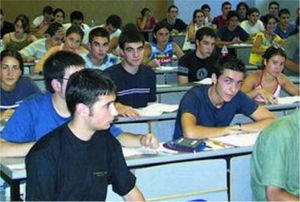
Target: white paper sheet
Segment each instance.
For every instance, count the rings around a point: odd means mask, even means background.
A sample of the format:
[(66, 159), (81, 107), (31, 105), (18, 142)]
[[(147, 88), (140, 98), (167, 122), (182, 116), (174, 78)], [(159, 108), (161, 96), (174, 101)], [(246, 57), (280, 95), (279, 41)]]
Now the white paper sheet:
[(278, 100), (278, 104), (289, 104), (297, 102), (300, 102), (300, 96), (289, 96), (285, 97), (279, 97)]
[(220, 137), (212, 138), (210, 138), (210, 140), (220, 142), (225, 144), (226, 145), (236, 146), (239, 147), (248, 146), (252, 146), (254, 145), (259, 134), (260, 133), (248, 133), (244, 134), (230, 135)]
[(147, 107), (136, 109), (140, 115), (141, 116), (160, 116), (162, 113), (167, 112), (174, 112), (178, 110), (179, 105), (175, 105), (159, 103), (151, 103), (153, 104), (149, 104)]
[(212, 83), (212, 79), (210, 78), (206, 78), (200, 81), (194, 82), (195, 83), (206, 85), (211, 85)]

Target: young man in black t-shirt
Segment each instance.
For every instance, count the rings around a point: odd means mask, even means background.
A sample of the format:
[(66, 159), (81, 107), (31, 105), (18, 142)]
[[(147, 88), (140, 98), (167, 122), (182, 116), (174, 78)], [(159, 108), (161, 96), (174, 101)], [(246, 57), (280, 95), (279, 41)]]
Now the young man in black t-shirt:
[(112, 183), (113, 190), (120, 195), (127, 201), (144, 201), (143, 195), (135, 185), (136, 177), (128, 170), (121, 148), (120, 143), (110, 134), (109, 129), (117, 113), (114, 105), (116, 88), (112, 81), (108, 78), (102, 75), (101, 70), (89, 69), (85, 69), (73, 74), (70, 78), (66, 88), (66, 99), (67, 105), (72, 117), (71, 121), (64, 124), (46, 135), (37, 142), (32, 148), (26, 158), (27, 181), (26, 198), (27, 201), (35, 200), (42, 201), (103, 201), (106, 199), (107, 186)]
[(199, 81), (205, 78), (210, 78), (215, 71), (214, 67), (214, 63), (218, 60), (219, 57), (215, 50), (215, 45), (217, 36), (213, 29), (207, 27), (199, 29), (196, 33), (196, 50), (187, 53), (179, 59), (178, 66), (179, 66), (178, 71), (178, 77), (179, 83), (186, 83), (190, 82)]

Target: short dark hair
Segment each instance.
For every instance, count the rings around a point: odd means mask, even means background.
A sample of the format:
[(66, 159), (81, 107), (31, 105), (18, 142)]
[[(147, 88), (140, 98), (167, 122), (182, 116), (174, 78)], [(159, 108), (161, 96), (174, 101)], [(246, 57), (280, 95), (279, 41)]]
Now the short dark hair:
[(71, 35), (69, 34), (75, 33), (79, 34), (81, 37), (81, 42), (84, 36), (84, 33), (80, 26), (76, 25), (72, 25), (67, 29), (66, 34), (66, 36)]
[(63, 27), (62, 24), (61, 24), (57, 22), (52, 22), (54, 23), (51, 23), (45, 33), (45, 34), (49, 34), (51, 37), (55, 35), (58, 30)]
[(172, 5), (168, 7), (168, 11), (169, 13), (172, 8), (177, 8), (175, 9), (179, 10), (177, 6), (176, 5)]
[(65, 18), (65, 14), (64, 10), (60, 8), (56, 8), (53, 12), (53, 15), (55, 15), (60, 12), (63, 14), (63, 18)]
[(148, 8), (144, 8), (141, 10), (141, 14), (143, 17), (148, 10), (150, 13), (150, 9)]
[(93, 28), (89, 33), (89, 43), (92, 43), (94, 37), (103, 37), (107, 38), (108, 41), (110, 41), (110, 37), (108, 31), (105, 29), (101, 27), (95, 27), (97, 28)]
[(236, 7), (236, 11), (240, 8), (238, 7), (244, 6), (248, 12), (249, 7), (247, 3), (243, 2), (239, 2)]
[(14, 25), (20, 20), (25, 33), (29, 33), (30, 31), (30, 26), (29, 19), (26, 15), (22, 14), (20, 15), (18, 15), (15, 20)]
[(160, 29), (165, 28), (171, 32), (172, 29), (170, 25), (165, 21), (162, 21), (158, 22), (155, 26), (153, 30), (153, 34), (156, 34)]
[(228, 1), (226, 1), (222, 3), (222, 9), (227, 5), (231, 5), (229, 6), (233, 5)]
[(45, 6), (43, 9), (43, 15), (46, 14), (52, 15), (53, 13), (53, 8), (50, 6)]
[(125, 46), (125, 43), (127, 43), (142, 42), (144, 46), (145, 42), (145, 40), (143, 36), (140, 32), (131, 30), (123, 32), (120, 34), (119, 41), (119, 45), (122, 50), (124, 50)]
[(51, 83), (53, 79), (56, 79), (62, 83), (65, 73), (66, 69), (67, 69), (73, 66), (84, 66), (85, 64), (84, 60), (77, 54), (73, 53), (69, 51), (58, 51), (49, 57), (45, 62), (43, 67), (44, 79), (46, 88), (49, 92), (54, 93), (54, 89), (52, 87)]
[(237, 17), (239, 20), (239, 17), (236, 11), (229, 11), (227, 15), (227, 20), (229, 20), (233, 17)]
[(247, 15), (251, 15), (253, 13), (259, 13), (260, 14), (259, 10), (255, 7), (253, 7), (249, 8), (249, 10), (247, 11)]
[(201, 6), (201, 10), (207, 9), (211, 10), (210, 6), (208, 4), (204, 4)]
[[(266, 58), (267, 61), (274, 56), (279, 55), (285, 58), (286, 60), (287, 56), (285, 52), (282, 48), (277, 48), (273, 46), (272, 46), (268, 48), (265, 52), (262, 57), (263, 57), (263, 60), (265, 60)], [(262, 60), (262, 69), (266, 68), (265, 67), (264, 63)]]
[(138, 31), (139, 33), (139, 29), (136, 24), (132, 23), (128, 23), (122, 27), (122, 32), (131, 31)]
[(217, 35), (213, 29), (209, 27), (203, 27), (199, 29), (198, 29), (196, 33), (196, 40), (203, 41), (201, 40), (205, 37), (203, 36), (209, 36), (216, 39), (217, 37)]
[(227, 69), (244, 73), (244, 74), (246, 73), (245, 64), (239, 59), (233, 55), (227, 55), (226, 57), (220, 58), (215, 64), (216, 70), (215, 72), (218, 79), (224, 72), (226, 68)]
[(82, 12), (80, 11), (76, 11), (78, 10), (74, 11), (70, 14), (70, 22), (72, 23), (73, 20), (80, 20), (84, 21), (84, 16)]
[(24, 71), (23, 60), (21, 55), (18, 51), (14, 50), (4, 49), (6, 50), (1, 51), (0, 58), (1, 63), (2, 61), (5, 57), (12, 57), (16, 59), (19, 63), (20, 70), (21, 70), (23, 76)]
[(282, 8), (284, 9), (280, 9), (278, 16), (280, 17), (281, 15), (286, 14), (290, 15), (290, 11), (286, 8)]
[(90, 107), (90, 108), (99, 100), (99, 96), (111, 95), (116, 93), (116, 87), (112, 80), (108, 77), (104, 75), (102, 71), (98, 69), (89, 69), (87, 68), (80, 71), (76, 72), (70, 76), (66, 89), (66, 101), (68, 109), (73, 117), (77, 104), (81, 103), (86, 105)]
[(106, 25), (110, 25), (109, 24), (113, 26), (113, 27), (117, 29), (121, 27), (122, 22), (121, 18), (117, 15), (113, 14), (109, 16), (106, 20)]
[(268, 9), (271, 9), (269, 8), (273, 5), (275, 5), (279, 8), (280, 7), (279, 3), (275, 1), (271, 1), (268, 5)]

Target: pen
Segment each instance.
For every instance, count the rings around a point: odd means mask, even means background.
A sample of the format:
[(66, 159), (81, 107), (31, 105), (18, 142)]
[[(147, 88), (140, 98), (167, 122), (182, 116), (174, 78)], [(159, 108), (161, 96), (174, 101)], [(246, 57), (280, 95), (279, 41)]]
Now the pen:
[(213, 140), (210, 140), (212, 143), (216, 145), (221, 147), (225, 148), (229, 147), (227, 145), (221, 142)]

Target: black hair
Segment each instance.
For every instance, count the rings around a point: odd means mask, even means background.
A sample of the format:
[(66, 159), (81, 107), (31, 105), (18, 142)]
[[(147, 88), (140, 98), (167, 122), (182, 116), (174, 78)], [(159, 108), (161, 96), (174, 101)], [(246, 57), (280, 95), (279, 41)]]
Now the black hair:
[(227, 69), (235, 71), (244, 73), (245, 75), (246, 71), (245, 64), (239, 59), (236, 56), (232, 55), (226, 55), (228, 56), (219, 59), (215, 64), (216, 69), (215, 72), (218, 79), (224, 72)]
[(97, 27), (93, 29), (89, 32), (89, 43), (92, 43), (94, 37), (103, 37), (107, 38), (108, 41), (110, 41), (110, 37), (108, 31), (105, 29), (101, 27)]
[(44, 79), (46, 88), (49, 92), (54, 93), (54, 89), (52, 87), (51, 83), (53, 79), (57, 79), (58, 81), (62, 83), (65, 73), (66, 69), (76, 66), (84, 66), (85, 64), (84, 60), (77, 54), (73, 53), (69, 51), (58, 51), (49, 57), (45, 62), (43, 67)]
[(196, 40), (203, 41), (201, 40), (205, 37), (203, 36), (209, 36), (213, 38), (217, 39), (217, 35), (213, 29), (209, 27), (203, 27), (199, 29), (198, 29), (196, 33)]
[(265, 67), (263, 60), (270, 61), (268, 60), (274, 56), (279, 55), (285, 58), (286, 60), (287, 56), (285, 52), (282, 48), (278, 48), (273, 46), (270, 46), (265, 52), (262, 57), (263, 57), (262, 66), (261, 68), (264, 69)]
[(125, 47), (125, 43), (142, 42), (144, 46), (145, 42), (145, 40), (143, 36), (139, 31), (129, 30), (124, 32), (122, 32), (119, 38), (119, 45), (122, 50), (124, 50)]
[(260, 14), (259, 10), (255, 7), (253, 7), (249, 8), (249, 10), (247, 11), (247, 15), (249, 15), (249, 16), (253, 13), (259, 13)]
[(56, 8), (53, 12), (53, 15), (55, 15), (60, 12), (63, 14), (63, 18), (65, 18), (65, 14), (64, 10), (60, 8)]
[(46, 14), (52, 15), (53, 13), (53, 8), (50, 6), (45, 6), (43, 9), (43, 15)]
[(109, 24), (113, 26), (113, 27), (117, 29), (121, 27), (122, 22), (121, 18), (117, 15), (113, 14), (109, 16), (106, 20), (106, 25), (110, 25)]
[(25, 33), (29, 33), (30, 31), (30, 26), (29, 19), (26, 15), (22, 14), (20, 15), (18, 15), (15, 20), (14, 24), (15, 24), (19, 21), (21, 21), (22, 26)]
[(228, 21), (233, 17), (237, 17), (239, 20), (239, 17), (236, 11), (229, 11), (227, 15), (227, 19)]
[(138, 31), (139, 32), (140, 31), (136, 24), (132, 23), (127, 23), (127, 24), (123, 26), (122, 31), (122, 32), (131, 31)]
[(208, 4), (204, 4), (201, 6), (201, 10), (207, 9), (211, 10), (210, 6)]
[(68, 109), (73, 117), (76, 109), (76, 105), (80, 103), (87, 105), (90, 109), (99, 99), (99, 96), (111, 95), (116, 93), (116, 87), (112, 80), (108, 77), (104, 75), (102, 71), (98, 69), (89, 69), (87, 68), (74, 73), (70, 77), (66, 89), (66, 101)]
[(249, 7), (247, 3), (243, 2), (239, 2), (236, 7), (236, 12), (238, 10), (240, 6), (244, 6), (248, 12)]
[(278, 14), (279, 17), (284, 14), (286, 14), (290, 15), (290, 11), (286, 8), (283, 8), (282, 10), (281, 8)]
[(2, 61), (5, 57), (12, 57), (16, 59), (19, 63), (20, 70), (21, 70), (23, 76), (24, 71), (23, 60), (21, 55), (18, 51), (14, 50), (4, 49), (6, 50), (1, 51), (0, 58), (1, 63)]
[(226, 5), (230, 5), (231, 7), (231, 3), (228, 1), (226, 1), (222, 3), (222, 10)]
[(84, 21), (84, 16), (82, 12), (80, 11), (76, 11), (78, 10), (74, 11), (70, 14), (70, 22), (72, 23), (73, 20), (80, 20)]
[(278, 20), (275, 16), (271, 14), (267, 14), (263, 21), (264, 27), (266, 28), (268, 23), (270, 19), (275, 19), (276, 22), (278, 22)]
[[(152, 33), (153, 35), (153, 41), (155, 44), (157, 40), (156, 39), (154, 36), (159, 30), (165, 28), (166, 28), (170, 33), (172, 29), (170, 25), (165, 21), (161, 21), (159, 22), (155, 25)], [(169, 41), (172, 40), (170, 35)]]
[(143, 17), (148, 10), (150, 13), (150, 9), (148, 8), (144, 8), (141, 10), (141, 14)]
[(58, 30), (63, 27), (62, 24), (61, 24), (57, 22), (52, 22), (54, 23), (51, 23), (45, 33), (45, 34), (49, 34), (51, 37), (55, 35)]
[(172, 5), (168, 7), (168, 11), (169, 13), (172, 8), (176, 8), (178, 11), (178, 7), (176, 5)]
[(80, 26), (76, 25), (72, 25), (67, 29), (66, 34), (66, 36), (71, 35), (69, 34), (75, 33), (79, 34), (81, 37), (81, 42), (84, 36), (84, 33)]
[(194, 23), (197, 15), (197, 13), (201, 12), (199, 13), (201, 13), (205, 16), (204, 12), (200, 9), (196, 9), (195, 11), (194, 9), (193, 16), (193, 21)]
[(269, 10), (271, 6), (274, 5), (275, 5), (279, 8), (280, 7), (279, 3), (275, 1), (271, 1), (268, 5)]

